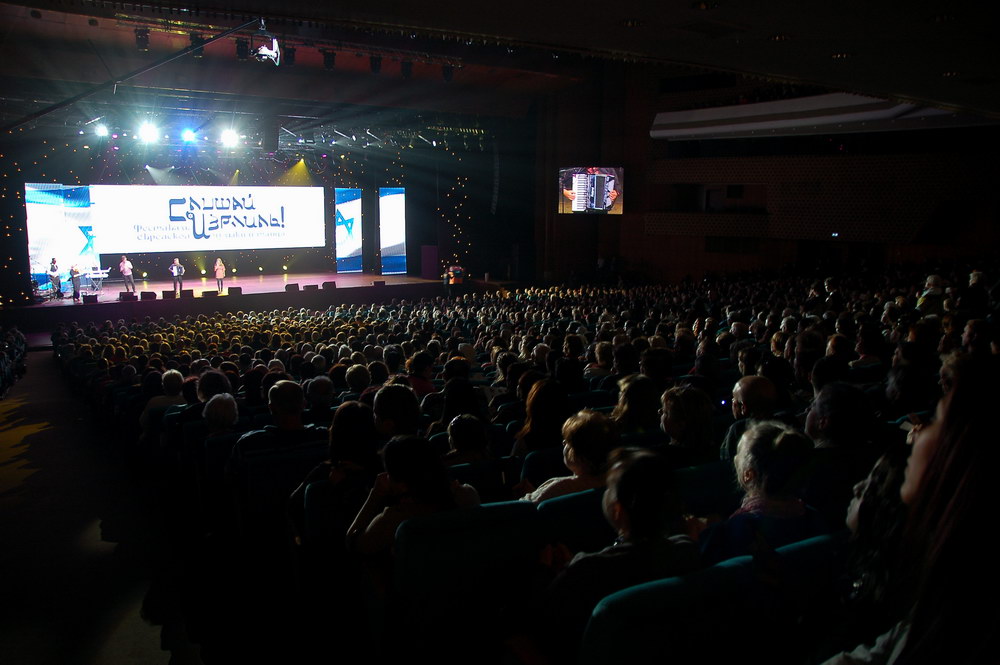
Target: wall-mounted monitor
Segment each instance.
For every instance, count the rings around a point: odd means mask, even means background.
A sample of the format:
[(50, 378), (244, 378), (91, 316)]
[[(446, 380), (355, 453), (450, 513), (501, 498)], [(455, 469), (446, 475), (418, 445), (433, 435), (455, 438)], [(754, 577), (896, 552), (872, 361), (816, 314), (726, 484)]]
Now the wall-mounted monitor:
[(623, 214), (623, 167), (590, 167), (567, 167), (559, 170), (559, 201), (558, 212), (570, 214)]

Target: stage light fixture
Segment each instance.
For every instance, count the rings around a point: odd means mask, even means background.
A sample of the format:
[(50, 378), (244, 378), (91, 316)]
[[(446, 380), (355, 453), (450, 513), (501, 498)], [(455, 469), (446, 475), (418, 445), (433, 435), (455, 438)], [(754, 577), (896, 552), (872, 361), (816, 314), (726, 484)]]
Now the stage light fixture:
[(221, 135), (221, 142), (224, 147), (235, 147), (238, 143), (239, 137), (236, 131), (232, 129), (225, 129)]
[(290, 47), (286, 46), (284, 49), (284, 56), (283, 61), (286, 66), (293, 66), (295, 63), (296, 50), (294, 47)]
[(203, 268), (202, 270), (201, 268), (201, 274), (204, 275), (208, 272)]
[(325, 70), (331, 70), (335, 68), (336, 58), (336, 52), (327, 50), (322, 50), (323, 58), (323, 62)]
[(246, 61), (249, 57), (249, 41), (246, 39), (239, 38), (235, 40), (236, 54), (238, 61)]
[(94, 133), (99, 137), (107, 137), (109, 133), (108, 127), (103, 124), (98, 124), (95, 128)]
[(140, 126), (138, 134), (139, 138), (145, 143), (152, 143), (157, 141), (159, 136), (159, 131), (153, 123), (149, 122), (145, 122)]
[(288, 269), (287, 265), (283, 265), (282, 267), (283, 271), (287, 271)]
[(254, 50), (254, 57), (260, 62), (270, 61), (277, 67), (280, 63), (280, 48), (277, 39), (272, 36), (270, 45), (264, 44)]
[(263, 270), (263, 269), (260, 265), (258, 268), (259, 272), (262, 272)]
[(410, 79), (412, 75), (413, 65), (412, 61), (402, 61), (400, 67), (402, 78), (406, 79)]
[(146, 52), (149, 50), (149, 28), (135, 28), (135, 38), (136, 46), (139, 51)]
[(182, 140), (188, 143), (196, 141), (197, 137), (196, 132), (191, 129), (184, 129), (182, 133)]
[(372, 73), (376, 74), (380, 73), (381, 69), (382, 61), (382, 57), (377, 55), (370, 55), (370, 69)]

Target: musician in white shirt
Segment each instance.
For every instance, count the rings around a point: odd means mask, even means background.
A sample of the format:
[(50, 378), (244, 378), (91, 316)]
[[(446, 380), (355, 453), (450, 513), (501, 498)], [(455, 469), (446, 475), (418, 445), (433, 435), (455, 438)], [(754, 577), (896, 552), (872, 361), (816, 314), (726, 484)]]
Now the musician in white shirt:
[(175, 292), (179, 294), (182, 289), (183, 291), (183, 276), (185, 271), (184, 267), (180, 264), (179, 259), (175, 258), (169, 268), (171, 274), (173, 278), (174, 288)]
[(133, 274), (133, 264), (129, 261), (125, 255), (122, 255), (119, 269), (124, 279), (125, 287), (127, 292), (131, 290), (134, 294), (136, 290)]

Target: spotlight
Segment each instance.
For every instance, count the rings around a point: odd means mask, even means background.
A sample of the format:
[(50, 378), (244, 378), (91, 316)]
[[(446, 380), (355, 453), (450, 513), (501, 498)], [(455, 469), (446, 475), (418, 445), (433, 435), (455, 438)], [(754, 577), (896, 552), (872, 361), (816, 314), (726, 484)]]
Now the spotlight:
[(191, 129), (184, 129), (182, 133), (182, 140), (188, 143), (196, 141), (197, 137), (196, 132)]
[[(206, 41), (203, 36), (197, 33), (189, 33), (191, 47), (203, 47)], [(197, 48), (192, 54), (194, 58), (202, 58), (204, 54), (203, 48)]]
[(142, 278), (145, 279), (148, 277), (148, 273), (147, 272), (143, 272), (142, 274)]
[(283, 265), (282, 268), (285, 271), (289, 270), (288, 269), (287, 265)]
[(376, 74), (380, 73), (382, 61), (382, 57), (377, 55), (371, 55), (370, 58), (370, 68), (372, 73)]
[(221, 138), (222, 145), (226, 147), (235, 147), (238, 143), (239, 137), (236, 131), (232, 129), (227, 129), (222, 131)]
[(249, 57), (249, 41), (246, 39), (238, 38), (235, 41), (237, 60), (242, 61), (246, 61)]
[(442, 76), (444, 81), (448, 82), (452, 81), (454, 69), (452, 65), (442, 65)]
[(146, 52), (149, 50), (149, 28), (135, 28), (135, 37), (136, 47), (139, 51)]
[(139, 138), (145, 143), (152, 143), (158, 141), (159, 132), (155, 125), (150, 122), (146, 122), (141, 125), (138, 134)]
[(287, 66), (293, 66), (295, 62), (296, 49), (293, 47), (289, 47), (287, 45), (284, 49), (284, 64)]
[(262, 272), (263, 270), (263, 268), (259, 266), (258, 268), (259, 272)]
[(412, 75), (413, 65), (412, 61), (402, 61), (400, 67), (402, 78), (406, 79), (410, 79)]
[(98, 124), (95, 128), (94, 132), (96, 136), (101, 137), (107, 137), (109, 133), (107, 126), (103, 124)]
[(254, 50), (254, 56), (259, 62), (270, 61), (276, 66), (278, 66), (280, 62), (280, 49), (276, 38), (272, 37), (271, 45), (264, 44)]
[(335, 68), (336, 58), (336, 52), (327, 50), (322, 50), (324, 67), (327, 70), (331, 70)]
[(204, 269), (201, 269), (201, 274), (204, 275), (208, 272)]

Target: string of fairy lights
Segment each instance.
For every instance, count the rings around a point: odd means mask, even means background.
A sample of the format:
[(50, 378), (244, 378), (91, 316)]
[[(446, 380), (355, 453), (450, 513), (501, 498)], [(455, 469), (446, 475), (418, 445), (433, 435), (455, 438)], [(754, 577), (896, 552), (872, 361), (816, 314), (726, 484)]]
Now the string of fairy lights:
[[(26, 256), (28, 240), (24, 196), (24, 183), (35, 182), (82, 186), (94, 184), (169, 185), (322, 185), (328, 187), (363, 187), (377, 179), (381, 186), (413, 187), (426, 185), (427, 180), (414, 181), (411, 172), (422, 167), (414, 165), (413, 150), (407, 144), (380, 147), (378, 159), (369, 161), (369, 152), (294, 152), (265, 158), (257, 151), (196, 149), (188, 146), (151, 146), (123, 137), (84, 135), (41, 136), (42, 131), (20, 128), (9, 134), (0, 154), (0, 219), (3, 225), (3, 248), (0, 252), (0, 306), (32, 303), (31, 273)], [(474, 217), (467, 191), (470, 180), (462, 156), (454, 146), (440, 145), (433, 153), (447, 190), (438, 202), (439, 244), (443, 263), (467, 264), (473, 244), (470, 234)], [(335, 264), (334, 250), (329, 242), (327, 247), (306, 251), (247, 250), (225, 252), (227, 271), (230, 275), (290, 270), (307, 255), (319, 255), (331, 265)], [(165, 269), (162, 257), (131, 256), (138, 277), (158, 280)], [(211, 276), (216, 254), (185, 253), (195, 274)], [(334, 220), (333, 197), (328, 196), (328, 220)]]

